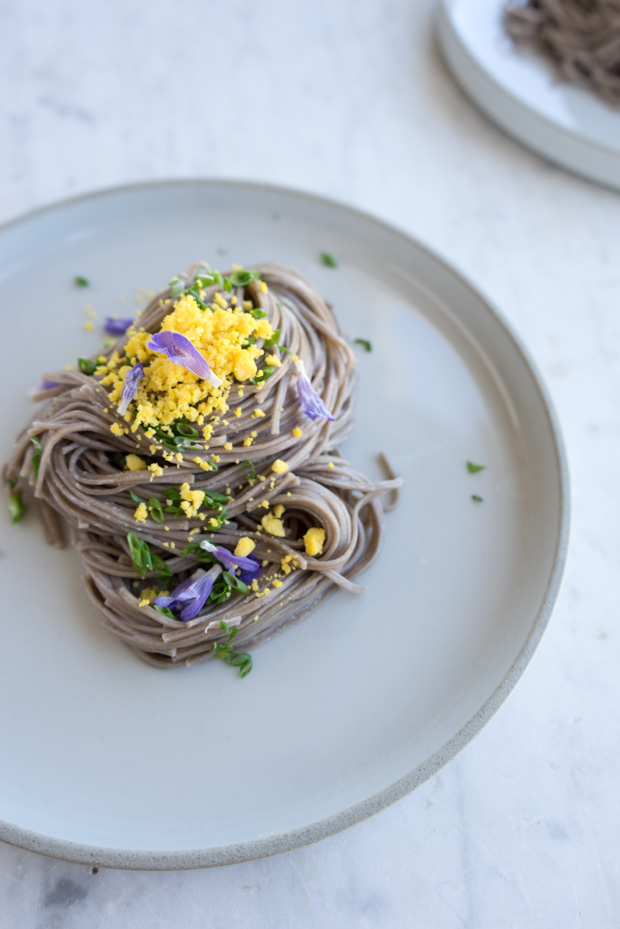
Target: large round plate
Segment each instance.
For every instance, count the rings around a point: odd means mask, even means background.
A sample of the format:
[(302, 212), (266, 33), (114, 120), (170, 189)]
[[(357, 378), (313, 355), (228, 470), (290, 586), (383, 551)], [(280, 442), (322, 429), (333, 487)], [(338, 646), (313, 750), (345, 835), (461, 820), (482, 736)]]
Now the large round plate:
[[(345, 206), (289, 190), (237, 182), (193, 181), (121, 188), (57, 205), (14, 222), (0, 231), (3, 264), (0, 292), (5, 322), (5, 393), (0, 431), (5, 459), (13, 436), (31, 415), (26, 394), (41, 373), (98, 350), (102, 331), (84, 332), (87, 301), (100, 314), (128, 314), (138, 287), (156, 290), (198, 258), (219, 266), (273, 260), (299, 269), (325, 292), (349, 337), (370, 339), (373, 353), (360, 350), (356, 429), (344, 448), (351, 462), (379, 477), (376, 453), (382, 449), (406, 480), (399, 507), (388, 517), (386, 542), (380, 558), (364, 577), (366, 596), (337, 593), (306, 620), (255, 650), (253, 673), (243, 681), (223, 662), (165, 672), (145, 665), (98, 625), (85, 596), (76, 554), (45, 547), (35, 517), (13, 527), (4, 516), (2, 555), (3, 620), (0, 683), (0, 837), (22, 846), (66, 858), (120, 867), (177, 868), (223, 864), (273, 854), (315, 841), (362, 820), (413, 790), (461, 750), (501, 704), (524, 670), (546, 626), (563, 565), (568, 523), (567, 478), (557, 426), (542, 384), (518, 340), (484, 298), (446, 264), (403, 233)], [(318, 252), (330, 251), (340, 263), (335, 271), (319, 264)], [(71, 284), (76, 274), (93, 282), (86, 292)], [(483, 472), (468, 474), (467, 460), (486, 465)]]
[(440, 0), (438, 21), (439, 37), (446, 60), (458, 81), (479, 107), (504, 130), (530, 149), (570, 170), (591, 180), (620, 189), (620, 112), (601, 101), (588, 90), (558, 80), (551, 65), (541, 56), (516, 47), (505, 31), (502, 22), (503, 0)]

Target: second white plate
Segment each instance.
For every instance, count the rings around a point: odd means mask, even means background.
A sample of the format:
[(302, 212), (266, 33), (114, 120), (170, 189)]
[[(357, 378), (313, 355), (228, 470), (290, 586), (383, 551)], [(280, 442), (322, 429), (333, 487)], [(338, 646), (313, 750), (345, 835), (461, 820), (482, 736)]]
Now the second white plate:
[(542, 56), (517, 48), (506, 33), (502, 23), (503, 0), (439, 0), (438, 27), (440, 43), (448, 65), (463, 88), (479, 107), (504, 130), (530, 149), (570, 170), (591, 180), (620, 189), (620, 112), (611, 108), (586, 90), (558, 80), (551, 67)]

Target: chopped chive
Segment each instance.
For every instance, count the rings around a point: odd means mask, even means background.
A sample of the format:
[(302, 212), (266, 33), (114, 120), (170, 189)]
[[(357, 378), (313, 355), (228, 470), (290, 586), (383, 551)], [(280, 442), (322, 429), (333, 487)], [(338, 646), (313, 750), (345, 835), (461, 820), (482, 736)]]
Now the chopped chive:
[(472, 474), (477, 473), (485, 469), (485, 466), (476, 464), (470, 461), (467, 461), (466, 465), (469, 473)]
[(483, 498), (479, 496), (474, 494), (475, 495), (471, 495), (471, 499), (476, 502), (483, 502)]
[(253, 664), (251, 655), (248, 653), (237, 653), (232, 650), (232, 640), (238, 631), (237, 627), (232, 629), (224, 620), (220, 620), (220, 625), (223, 630), (228, 633), (228, 637), (225, 643), (214, 643), (212, 651), (214, 656), (225, 661), (231, 666), (239, 668), (239, 673), (241, 678), (247, 676), (252, 669)]
[(281, 335), (281, 329), (275, 329), (270, 337), (264, 343), (264, 348), (269, 348), (276, 344), (279, 339)]
[(257, 306), (250, 311), (251, 315), (256, 319), (259, 319), (267, 317), (268, 313)]
[(256, 472), (255, 466), (253, 464), (250, 460), (244, 460), (242, 464), (242, 470), (245, 475), (251, 479), (254, 479)]
[(154, 522), (161, 524), (164, 522), (164, 515), (161, 502), (154, 497), (150, 497), (148, 503), (148, 507), (150, 515)]
[(151, 606), (159, 613), (165, 616), (174, 620), (179, 619), (172, 612), (168, 607), (162, 607), (156, 604), (152, 603), (151, 602)]
[(260, 272), (253, 270), (239, 269), (232, 272), (228, 278), (233, 286), (245, 287), (255, 280), (260, 279)]
[(8, 506), (11, 517), (12, 523), (18, 523), (23, 517), (25, 513), (25, 507), (20, 490), (16, 491), (8, 496)]
[(259, 371), (255, 377), (251, 378), (251, 382), (256, 385), (262, 383), (275, 372), (275, 367), (272, 365), (267, 365)]
[(360, 338), (354, 339), (354, 343), (360, 345), (368, 352), (372, 352), (372, 346), (370, 341)]
[(337, 268), (338, 264), (331, 254), (325, 252), (320, 252), (319, 255), (320, 260), (324, 266), (331, 268)]
[(33, 470), (36, 478), (38, 476), (40, 463), (42, 452), (42, 448), (39, 440), (35, 437), (30, 437), (30, 440), (34, 446), (35, 450), (32, 456), (32, 460)]
[(90, 282), (85, 277), (81, 276), (74, 276), (74, 283), (77, 287), (84, 288), (89, 286)]
[(169, 282), (170, 294), (173, 298), (179, 296), (185, 291), (185, 282), (181, 280), (177, 277), (175, 277)]
[(78, 360), (78, 367), (81, 372), (87, 375), (92, 376), (97, 368), (97, 362), (91, 361), (90, 359), (80, 358)]
[(131, 499), (137, 504), (146, 503), (146, 501), (135, 493), (132, 489), (129, 491)]

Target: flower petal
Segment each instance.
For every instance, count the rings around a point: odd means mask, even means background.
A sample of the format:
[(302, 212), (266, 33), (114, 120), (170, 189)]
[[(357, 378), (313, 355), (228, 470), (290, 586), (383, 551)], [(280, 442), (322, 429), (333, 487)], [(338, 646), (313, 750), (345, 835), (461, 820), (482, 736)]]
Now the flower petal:
[(334, 417), (327, 409), (322, 399), (312, 386), (310, 380), (305, 372), (303, 361), (298, 360), (294, 363), (297, 373), (297, 389), (299, 400), (302, 410), (311, 420), (315, 421), (320, 418), (332, 421), (334, 421)]
[(261, 566), (260, 561), (255, 557), (251, 555), (247, 556), (237, 556), (222, 546), (217, 546), (207, 540), (200, 542), (200, 547), (204, 550), (209, 552), (229, 571), (233, 573), (239, 572), (237, 576), (244, 583), (250, 582), (260, 574)]
[(125, 334), (127, 330), (133, 323), (133, 319), (127, 318), (120, 318), (106, 317), (104, 328), (105, 332), (111, 335), (121, 335)]
[(195, 618), (199, 614), (210, 594), (215, 581), (222, 571), (221, 565), (215, 565), (207, 572), (201, 569), (197, 570), (193, 575), (175, 588), (169, 596), (154, 597), (153, 603), (161, 607), (167, 607), (176, 614), (178, 619), (185, 622)]
[(121, 401), (117, 409), (118, 413), (123, 416), (126, 412), (129, 404), (134, 398), (136, 394), (140, 380), (144, 377), (144, 371), (142, 363), (137, 363), (127, 372), (123, 388), (121, 394)]
[(180, 365), (215, 387), (220, 387), (222, 380), (214, 374), (206, 360), (189, 339), (179, 333), (164, 331), (151, 336), (151, 340), (147, 343), (147, 347), (152, 351), (164, 354), (172, 362)]

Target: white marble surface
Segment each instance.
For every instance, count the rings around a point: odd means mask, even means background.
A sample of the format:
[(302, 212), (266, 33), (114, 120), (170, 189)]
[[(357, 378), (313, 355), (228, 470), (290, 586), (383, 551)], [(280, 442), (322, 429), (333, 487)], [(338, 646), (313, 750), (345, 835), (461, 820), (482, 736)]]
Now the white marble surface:
[(195, 0), (112, 0), (94, 5), (68, 0), (6, 0), (0, 4), (0, 220), (75, 193), (135, 180), (206, 175), (263, 179), (332, 195), (392, 220), (435, 248), (466, 273), (501, 307), (528, 345), (546, 377), (564, 429), (573, 482), (573, 531), (565, 580), (550, 628), (529, 670), (508, 703), (461, 757), (409, 798), (353, 830), (282, 857), (211, 871), (176, 873), (125, 873), (68, 864), (0, 844), (0, 926), (148, 929), (180, 927), (350, 927), (508, 929), (515, 927), (614, 927), (620, 925), (618, 684), (620, 592), (617, 568), (620, 552), (617, 484), (620, 443), (620, 196), (566, 174), (521, 149), (480, 116), (453, 84), (436, 52), (431, 30), (433, 3), (428, 0), (340, 0), (199, 2)]

